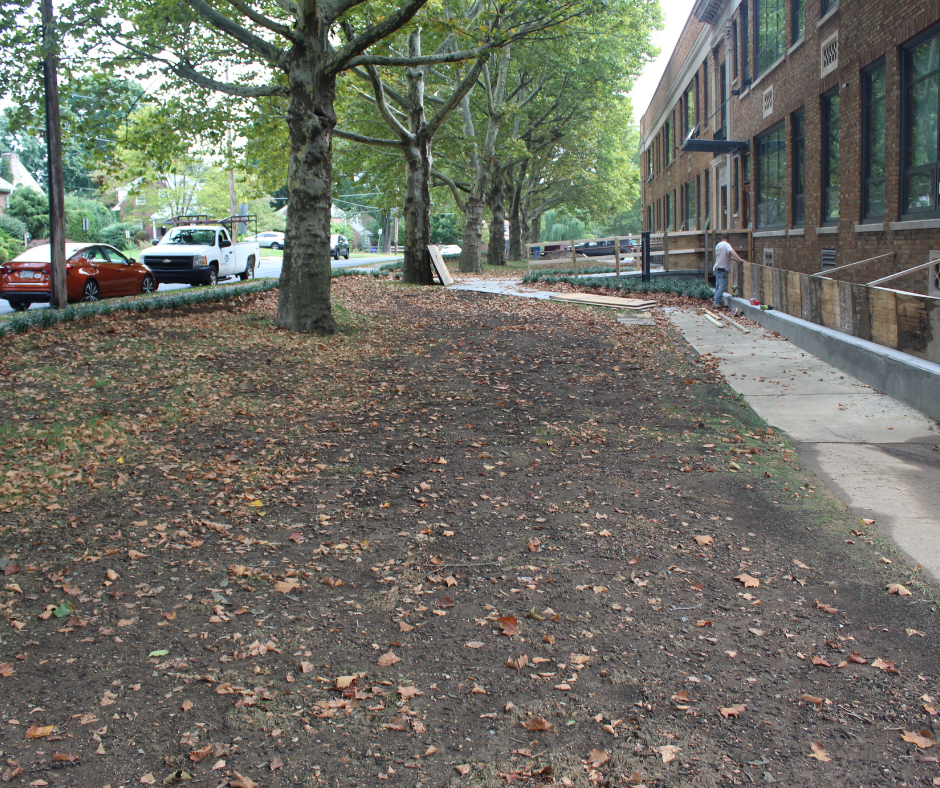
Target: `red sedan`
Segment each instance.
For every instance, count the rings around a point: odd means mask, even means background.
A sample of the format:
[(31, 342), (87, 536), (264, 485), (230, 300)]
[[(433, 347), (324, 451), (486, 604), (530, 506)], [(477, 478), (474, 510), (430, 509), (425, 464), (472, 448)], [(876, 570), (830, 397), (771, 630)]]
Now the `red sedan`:
[[(66, 277), (68, 301), (93, 302), (105, 297), (131, 295), (154, 292), (158, 286), (152, 271), (145, 265), (125, 256), (115, 248), (105, 244), (69, 243), (66, 247)], [(0, 267), (0, 298), (7, 300), (14, 311), (25, 311), (33, 302), (49, 302), (51, 289), (50, 246), (46, 244), (32, 248)]]

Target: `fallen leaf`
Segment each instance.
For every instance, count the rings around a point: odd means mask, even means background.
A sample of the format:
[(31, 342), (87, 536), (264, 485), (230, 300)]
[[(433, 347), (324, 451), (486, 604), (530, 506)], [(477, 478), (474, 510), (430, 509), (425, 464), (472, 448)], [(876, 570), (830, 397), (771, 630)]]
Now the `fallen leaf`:
[(809, 694), (804, 693), (804, 694), (800, 696), (800, 701), (806, 702), (810, 703), (814, 705), (819, 709), (823, 707), (824, 702), (824, 698), (817, 697)]
[(479, 649), (483, 647), (484, 643), (480, 641), (470, 641), (465, 644), (466, 647), (473, 649)]
[(825, 658), (818, 656), (813, 656), (812, 660), (812, 664), (814, 665), (828, 667), (833, 667)]
[(713, 544), (713, 537), (708, 535), (697, 535), (692, 538), (700, 546), (705, 546)]
[(400, 731), (406, 731), (409, 727), (409, 721), (407, 715), (403, 713), (399, 713), (383, 726), (383, 728)]
[(834, 614), (839, 612), (838, 608), (833, 607), (825, 603), (815, 600), (816, 604), (816, 608), (825, 612), (829, 614)]
[(152, 773), (147, 773), (140, 778), (140, 783), (147, 785), (152, 785), (156, 784), (156, 779)]
[(63, 762), (72, 763), (76, 762), (80, 759), (80, 755), (76, 753), (62, 753), (54, 752), (53, 757), (54, 761), (59, 762)]
[(886, 586), (886, 591), (890, 594), (896, 594), (900, 596), (908, 596), (913, 595), (911, 591), (903, 585), (899, 583), (893, 583)]
[(677, 753), (681, 751), (681, 748), (671, 745), (665, 745), (653, 749), (662, 756), (663, 763), (668, 764), (676, 758)]
[(886, 661), (878, 658), (871, 663), (873, 667), (892, 673), (899, 675), (899, 671), (892, 661)]
[(919, 749), (925, 749), (933, 746), (935, 742), (930, 731), (924, 730), (918, 733), (903, 731), (901, 737), (904, 741), (915, 744)]
[(467, 775), (471, 770), (471, 766), (466, 764), (458, 765), (454, 767), (457, 772), (462, 775)]
[(743, 573), (733, 578), (743, 584), (745, 588), (755, 588), (760, 586), (760, 580), (746, 573)]
[(424, 753), (422, 757), (426, 758), (436, 753), (438, 749), (434, 746), (429, 746)]
[(14, 671), (10, 663), (0, 663), (0, 676), (4, 677), (8, 677), (14, 675)]
[(588, 755), (588, 765), (592, 768), (599, 768), (605, 764), (609, 760), (609, 756), (605, 751), (597, 749), (592, 749)]
[(281, 768), (283, 768), (284, 764), (282, 760), (278, 754), (269, 762), (269, 768), (271, 771), (275, 771)]
[(848, 662), (859, 664), (867, 664), (868, 660), (861, 655), (857, 652), (853, 650), (850, 654), (848, 658)]
[(399, 686), (397, 692), (400, 697), (405, 700), (424, 694), (414, 686)]
[(537, 537), (532, 537), (534, 538), (529, 539), (527, 545), (530, 552), (536, 553), (540, 551), (541, 540)]
[(183, 701), (181, 705), (181, 709), (185, 712), (187, 712), (192, 709), (195, 705), (188, 699)]
[(799, 568), (803, 569), (810, 570), (810, 567), (809, 567), (801, 561), (797, 559), (793, 559), (793, 564)]
[(723, 707), (719, 709), (720, 714), (727, 719), (731, 717), (738, 718), (740, 714), (746, 710), (746, 706), (742, 704), (736, 704), (730, 707)]
[(811, 751), (810, 756), (822, 762), (830, 762), (831, 758), (823, 746), (820, 742), (811, 742)]
[(498, 620), (502, 627), (502, 634), (512, 637), (518, 634), (518, 620), (513, 616), (498, 617)]
[(200, 762), (210, 755), (213, 749), (212, 744), (208, 744), (203, 747), (189, 753), (189, 759), (194, 762)]
[(228, 784), (231, 788), (256, 788), (257, 784), (251, 779), (242, 775), (236, 771), (233, 771), (234, 779), (230, 780)]
[(523, 727), (530, 731), (550, 731), (553, 729), (553, 725), (547, 721), (542, 717), (534, 717), (521, 724)]
[(401, 659), (391, 651), (389, 651), (378, 659), (379, 666), (384, 667), (389, 667), (401, 661)]
[(527, 654), (523, 654), (515, 659), (509, 659), (506, 663), (508, 667), (513, 668), (519, 671), (529, 662)]
[(25, 734), (26, 739), (31, 739), (42, 738), (51, 735), (55, 730), (55, 725), (40, 726), (34, 722), (27, 730)]

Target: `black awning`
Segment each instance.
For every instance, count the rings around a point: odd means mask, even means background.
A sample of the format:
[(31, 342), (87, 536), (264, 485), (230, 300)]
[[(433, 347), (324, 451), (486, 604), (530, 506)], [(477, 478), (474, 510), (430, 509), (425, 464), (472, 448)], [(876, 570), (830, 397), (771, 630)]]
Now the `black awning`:
[(745, 141), (694, 139), (687, 139), (682, 143), (680, 150), (689, 152), (731, 153), (741, 151), (747, 151), (749, 147), (749, 143)]

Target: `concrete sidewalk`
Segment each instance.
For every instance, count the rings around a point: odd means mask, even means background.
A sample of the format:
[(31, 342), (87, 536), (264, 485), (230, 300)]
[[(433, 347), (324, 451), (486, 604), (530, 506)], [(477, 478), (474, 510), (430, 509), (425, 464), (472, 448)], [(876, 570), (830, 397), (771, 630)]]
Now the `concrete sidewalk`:
[(767, 330), (754, 326), (747, 335), (730, 326), (718, 329), (699, 312), (670, 311), (670, 319), (697, 351), (717, 357), (728, 382), (769, 425), (786, 433), (794, 443), (802, 460), (861, 518), (872, 518), (881, 534), (891, 540), (912, 563), (921, 565), (933, 582), (940, 582), (940, 429), (931, 419), (817, 358)]

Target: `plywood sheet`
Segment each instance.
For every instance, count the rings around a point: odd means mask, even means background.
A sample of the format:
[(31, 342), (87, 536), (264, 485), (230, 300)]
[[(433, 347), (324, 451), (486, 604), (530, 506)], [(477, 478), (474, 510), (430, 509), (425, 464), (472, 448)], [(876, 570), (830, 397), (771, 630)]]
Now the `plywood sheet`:
[(656, 302), (645, 300), (600, 295), (569, 293), (560, 293), (549, 296), (551, 300), (563, 301), (575, 303), (635, 309), (642, 309), (656, 306)]
[(787, 296), (786, 300), (787, 306), (787, 313), (795, 317), (802, 317), (802, 299), (800, 274), (790, 270), (787, 274), (786, 286), (787, 288)]
[(839, 330), (850, 335), (854, 335), (854, 317), (855, 311), (854, 307), (852, 286), (850, 282), (841, 281), (838, 283), (839, 289), (839, 297), (840, 323)]
[(898, 341), (897, 308), (894, 292), (878, 288), (869, 288), (869, 296), (871, 320), (872, 341), (884, 346), (896, 349)]
[(837, 280), (827, 279), (818, 279), (820, 309), (823, 326), (834, 330), (841, 330), (839, 289)]
[(437, 245), (429, 244), (427, 247), (430, 254), (435, 269), (443, 285), (451, 287), (455, 282), (448, 269)]
[(913, 294), (895, 293), (896, 302), (898, 350), (929, 360), (928, 345), (933, 338), (929, 302), (935, 300), (930, 298)]
[(763, 286), (760, 298), (762, 303), (776, 306), (776, 302), (773, 297), (773, 268), (767, 267), (762, 267), (762, 282)]

